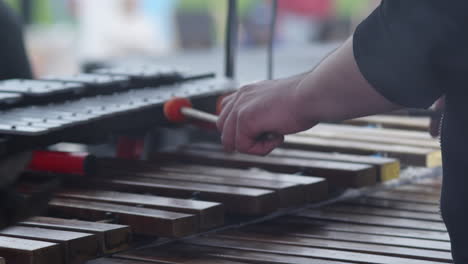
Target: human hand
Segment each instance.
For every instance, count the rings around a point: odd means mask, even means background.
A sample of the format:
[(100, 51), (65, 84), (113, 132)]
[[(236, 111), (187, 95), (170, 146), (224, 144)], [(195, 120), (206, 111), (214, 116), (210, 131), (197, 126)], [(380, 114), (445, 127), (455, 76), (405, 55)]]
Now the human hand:
[(282, 143), (284, 139), (284, 135), (298, 132), (309, 128), (317, 123), (307, 121), (301, 111), (305, 111), (308, 107), (298, 104), (296, 88), (301, 81), (303, 76), (299, 75), (290, 78), (271, 81), (264, 81), (244, 86), (235, 93), (228, 96), (222, 101), (222, 110), (218, 121), (217, 126), (222, 135), (221, 139), (226, 150), (230, 152), (237, 151), (250, 154), (259, 155), (266, 155)]

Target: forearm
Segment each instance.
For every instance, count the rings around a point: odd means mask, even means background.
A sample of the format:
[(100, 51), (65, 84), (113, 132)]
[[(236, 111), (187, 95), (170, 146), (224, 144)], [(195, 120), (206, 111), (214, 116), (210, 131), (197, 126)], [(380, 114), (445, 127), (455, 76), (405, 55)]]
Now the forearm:
[(295, 96), (297, 104), (303, 106), (301, 115), (312, 123), (318, 121), (335, 121), (391, 111), (402, 107), (392, 103), (379, 94), (366, 80), (362, 75), (356, 63), (353, 52), (352, 41), (351, 37), (342, 46), (329, 56), (314, 70), (305, 75), (295, 88)]

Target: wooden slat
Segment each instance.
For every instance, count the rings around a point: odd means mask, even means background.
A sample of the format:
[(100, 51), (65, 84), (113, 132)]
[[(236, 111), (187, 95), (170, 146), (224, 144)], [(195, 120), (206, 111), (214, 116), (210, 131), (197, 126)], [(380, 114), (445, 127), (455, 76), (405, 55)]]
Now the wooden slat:
[(343, 124), (321, 123), (308, 130), (298, 133), (301, 134), (308, 134), (311, 130), (330, 131), (353, 133), (358, 133), (362, 135), (397, 138), (406, 139), (424, 140), (430, 142), (437, 142), (438, 140), (431, 137), (427, 131), (418, 131), (405, 129), (385, 128), (378, 127), (360, 126)]
[(20, 238), (50, 242), (59, 244), (62, 249), (65, 263), (82, 263), (87, 260), (97, 257), (99, 254), (99, 245), (97, 237), (91, 234), (67, 231), (53, 230), (40, 228), (19, 226), (16, 226), (0, 230), (0, 235), (4, 236)]
[(345, 201), (345, 203), (350, 204), (362, 205), (371, 206), (379, 208), (387, 208), (391, 209), (404, 210), (416, 212), (430, 213), (435, 214), (439, 214), (441, 208), (437, 205), (431, 204), (425, 204), (410, 202), (405, 201), (405, 202), (398, 201), (385, 199), (380, 199), (376, 197), (360, 197), (362, 198), (353, 199)]
[[(400, 169), (400, 165), (398, 160), (390, 158), (369, 156), (326, 152), (321, 152), (301, 150), (280, 148), (276, 148), (267, 156), (281, 158), (288, 158), (312, 160), (320, 160), (344, 162), (371, 165), (376, 167), (378, 173), (377, 176), (379, 181), (385, 181), (397, 178), (399, 177)], [(190, 144), (190, 148), (197, 149), (218, 151), (222, 151), (223, 147), (219, 144), (205, 143)]]
[(365, 224), (378, 226), (399, 227), (413, 229), (428, 230), (446, 232), (445, 224), (431, 221), (416, 220), (395, 218), (379, 216), (373, 216), (345, 213), (332, 212), (313, 210), (306, 210), (301, 212), (297, 213), (298, 216), (310, 218), (320, 220), (330, 221), (334, 221), (346, 223)]
[(384, 127), (393, 128), (399, 128), (404, 129), (415, 130), (428, 131), (429, 127), (430, 119), (427, 117), (408, 117), (402, 116), (380, 115), (374, 115), (376, 116), (371, 116), (354, 119), (345, 121), (347, 123), (357, 125), (366, 125), (371, 124), (380, 125)]
[(361, 154), (365, 154), (386, 153), (389, 157), (398, 158), (402, 164), (406, 164), (415, 166), (434, 167), (441, 166), (442, 162), (441, 155), (441, 151), (438, 149), (415, 147), (398, 145), (392, 145), (371, 143), (359, 142), (349, 140), (327, 139), (315, 137), (307, 137), (290, 135), (286, 137), (284, 146), (290, 148), (306, 150), (312, 150), (350, 153)]
[(206, 254), (206, 249), (198, 248), (200, 250), (190, 250), (187, 246), (177, 243), (173, 246), (168, 246), (151, 248), (147, 248), (120, 253), (116, 255), (116, 257), (135, 260), (140, 260), (149, 261), (153, 263), (187, 264), (233, 264), (248, 263), (246, 262), (233, 261), (220, 258)]
[(224, 222), (224, 208), (222, 204), (213, 202), (198, 201), (194, 200), (173, 198), (151, 195), (145, 195), (129, 193), (98, 190), (62, 190), (59, 192), (54, 193), (56, 197), (69, 198), (102, 202), (106, 202), (136, 206), (142, 206), (146, 208), (151, 208), (197, 215), (199, 219), (200, 227), (203, 229), (207, 229), (222, 225)]
[(161, 171), (180, 172), (185, 172), (202, 173), (208, 175), (214, 175), (220, 177), (229, 177), (254, 179), (258, 180), (291, 183), (302, 185), (305, 191), (308, 202), (314, 202), (324, 200), (327, 196), (327, 181), (323, 178), (308, 176), (302, 176), (291, 174), (274, 173), (262, 170), (255, 169), (247, 170), (209, 166), (193, 165), (188, 165), (180, 163), (172, 163), (159, 168)]
[(287, 236), (294, 236), (316, 238), (331, 240), (354, 242), (379, 245), (402, 246), (410, 248), (414, 248), (436, 250), (449, 252), (451, 248), (450, 243), (445, 241), (435, 241), (422, 238), (412, 238), (400, 237), (384, 234), (386, 233), (376, 234), (366, 234), (350, 228), (345, 231), (326, 230), (326, 226), (312, 223), (300, 222), (285, 222), (277, 221), (275, 222), (268, 222), (246, 227), (242, 230)]
[(85, 264), (149, 264), (153, 262), (140, 261), (136, 260), (130, 260), (114, 258), (102, 258), (90, 261), (89, 261)]
[(419, 185), (428, 186), (441, 189), (440, 188), (442, 187), (442, 179), (420, 179), (422, 180), (418, 180), (415, 184)]
[(288, 224), (314, 225), (326, 230), (335, 231), (357, 233), (375, 235), (382, 236), (380, 235), (388, 236), (430, 240), (447, 242), (450, 241), (448, 233), (444, 231), (433, 231), (399, 227), (394, 227), (379, 225), (375, 225), (363, 223), (345, 222), (341, 222), (325, 219), (317, 220), (306, 217), (293, 216), (289, 215), (289, 216), (276, 219), (272, 222), (276, 222)]
[(308, 201), (319, 201), (324, 200), (327, 196), (327, 184), (325, 179), (323, 178), (290, 174), (274, 173), (261, 170), (251, 170), (227, 168), (211, 166), (195, 165), (188, 165), (187, 163), (173, 162), (169, 164), (164, 164), (148, 162), (137, 160), (126, 160), (118, 159), (100, 158), (98, 161), (100, 170), (99, 174), (105, 174), (105, 170), (131, 171), (139, 173), (146, 172), (173, 172), (187, 174), (200, 174), (226, 178), (247, 179), (252, 179), (261, 182), (273, 182), (279, 184), (296, 184), (303, 186)]
[(251, 188), (273, 190), (278, 197), (280, 207), (289, 207), (299, 205), (307, 202), (305, 190), (302, 185), (292, 183), (260, 180), (255, 179), (218, 177), (211, 175), (192, 173), (164, 172), (148, 172), (124, 173), (110, 171), (104, 172), (108, 175), (123, 175), (152, 178), (166, 180), (174, 180), (188, 182), (213, 184), (222, 186), (245, 187)]
[[(350, 140), (354, 141), (363, 142), (385, 144), (393, 144), (398, 145), (420, 147), (438, 149), (440, 148), (440, 144), (437, 139), (427, 138), (422, 139), (414, 138), (409, 138), (389, 136), (385, 136), (381, 134), (375, 135), (370, 134), (366, 132), (370, 129), (359, 127), (354, 127), (354, 129), (345, 128), (341, 129), (337, 126), (333, 128), (321, 126), (317, 126), (309, 130), (296, 135), (303, 136), (307, 136), (323, 138), (330, 139), (335, 139)], [(377, 127), (372, 130), (379, 130)]]
[(7, 263), (20, 264), (59, 264), (63, 263), (63, 257), (61, 249), (58, 244), (48, 242), (16, 238), (0, 236), (0, 255), (5, 259)]
[(224, 263), (228, 264), (241, 263), (289, 264), (293, 263), (298, 264), (347, 264), (350, 262), (337, 262), (314, 258), (297, 257), (289, 255), (274, 254), (270, 253), (255, 252), (247, 250), (232, 250), (227, 248), (198, 246), (179, 243), (175, 243), (168, 246), (162, 247), (152, 247), (144, 249), (121, 253), (117, 255), (119, 257), (133, 259), (141, 259), (153, 261), (157, 263), (186, 264), (199, 264)]
[(92, 182), (103, 187), (112, 188), (116, 190), (129, 191), (141, 191), (174, 197), (187, 198), (192, 198), (194, 194), (201, 200), (219, 202), (225, 206), (227, 212), (251, 215), (257, 215), (270, 213), (278, 208), (278, 198), (273, 191), (269, 190), (252, 188), (227, 186), (179, 181), (173, 181), (157, 179), (130, 177), (119, 177), (114, 179), (96, 179)]
[[(327, 260), (340, 261), (359, 263), (390, 264), (404, 263), (407, 264), (420, 264), (422, 260), (396, 257), (382, 256), (373, 254), (350, 252), (328, 249), (314, 248), (303, 246), (298, 246), (279, 244), (259, 242), (234, 239), (221, 239), (204, 237), (190, 240), (186, 242), (196, 245), (247, 250), (257, 252), (264, 252), (295, 256), (304, 257), (319, 258)], [(440, 263), (439, 261), (426, 261), (427, 264)]]
[(408, 202), (418, 203), (432, 205), (438, 205), (440, 200), (440, 197), (438, 196), (422, 194), (401, 193), (389, 191), (380, 191), (375, 193), (374, 193), (364, 196), (367, 197), (372, 198), (385, 199), (397, 201)]
[(432, 188), (438, 190), (440, 190), (442, 186), (442, 184), (440, 183), (432, 183), (434, 184), (427, 183), (423, 183), (418, 182), (411, 184), (413, 185), (423, 187)]
[(315, 248), (319, 248), (353, 252), (371, 254), (375, 254), (381, 256), (387, 256), (407, 258), (425, 260), (445, 262), (450, 262), (452, 258), (450, 252), (445, 252), (433, 250), (407, 248), (399, 246), (395, 246), (367, 244), (356, 242), (326, 240), (319, 238), (312, 238), (277, 234), (243, 231), (228, 231), (220, 234), (209, 235), (213, 238), (241, 240), (272, 244), (299, 246)]
[(399, 178), (400, 174), (400, 164), (398, 160), (390, 158), (368, 156), (347, 154), (335, 153), (320, 152), (308, 151), (289, 149), (276, 149), (269, 155), (273, 156), (293, 158), (300, 158), (310, 160), (326, 160), (348, 162), (360, 164), (365, 164), (375, 166), (377, 169), (377, 180), (381, 182), (388, 181), (394, 179)]
[(412, 185), (407, 185), (399, 186), (396, 188), (395, 188), (391, 190), (395, 192), (412, 193), (427, 194), (436, 195), (440, 196), (441, 190), (439, 187), (422, 186), (420, 185), (410, 184)]
[(438, 214), (417, 212), (401, 210), (389, 209), (377, 208), (361, 205), (363, 206), (355, 206), (347, 204), (340, 204), (328, 206), (324, 208), (321, 208), (321, 210), (325, 211), (345, 213), (350, 213), (367, 215), (382, 216), (410, 219), (419, 220), (433, 221), (438, 222), (442, 222), (441, 216)]
[(53, 229), (60, 230), (90, 233), (96, 235), (100, 242), (103, 253), (112, 253), (123, 250), (128, 248), (131, 239), (130, 228), (127, 226), (112, 224), (100, 223), (85, 221), (66, 219), (47, 217), (34, 217), (18, 224), (20, 225)]
[(317, 160), (310, 161), (308, 160), (288, 158), (264, 157), (254, 156), (236, 153), (230, 154), (213, 151), (188, 149), (178, 151), (161, 153), (153, 158), (157, 160), (164, 160), (194, 163), (195, 162), (210, 165), (239, 168), (245, 168), (256, 167), (282, 173), (295, 173), (301, 170), (308, 175), (326, 178), (330, 185), (349, 187), (359, 187), (372, 185), (376, 183), (376, 178), (377, 172), (375, 168), (369, 165)]
[(54, 214), (64, 215), (89, 220), (101, 220), (107, 218), (109, 213), (116, 217), (119, 223), (130, 225), (133, 232), (140, 234), (161, 236), (174, 237), (181, 237), (196, 232), (198, 228), (197, 217), (193, 215), (164, 211), (153, 209), (134, 207), (107, 203), (55, 198), (50, 201), (49, 207)]

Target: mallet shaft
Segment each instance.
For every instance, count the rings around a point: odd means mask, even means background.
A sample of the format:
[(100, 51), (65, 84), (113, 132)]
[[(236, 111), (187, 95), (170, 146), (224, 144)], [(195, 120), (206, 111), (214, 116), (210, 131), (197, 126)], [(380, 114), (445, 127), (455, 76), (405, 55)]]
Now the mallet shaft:
[[(183, 115), (190, 118), (199, 120), (211, 123), (216, 124), (218, 120), (218, 116), (205, 112), (195, 109), (188, 107), (181, 107), (180, 111)], [(278, 137), (273, 134), (269, 133), (265, 133), (258, 138), (258, 140), (263, 140), (261, 141), (268, 140), (272, 140)]]
[(181, 111), (182, 114), (193, 119), (204, 121), (215, 124), (218, 120), (218, 116), (208, 113), (198, 110), (191, 108), (186, 107), (182, 107), (180, 111)]

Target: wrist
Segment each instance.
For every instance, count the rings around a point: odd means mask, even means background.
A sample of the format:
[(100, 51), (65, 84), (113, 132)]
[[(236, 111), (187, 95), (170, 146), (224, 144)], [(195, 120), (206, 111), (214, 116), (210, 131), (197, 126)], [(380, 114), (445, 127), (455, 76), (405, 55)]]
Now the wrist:
[(294, 117), (300, 125), (307, 129), (317, 124), (320, 119), (318, 115), (318, 111), (315, 109), (318, 102), (317, 103), (315, 92), (312, 86), (309, 84), (310, 80), (309, 74), (305, 74), (293, 87), (292, 92), (292, 108), (291, 110)]

